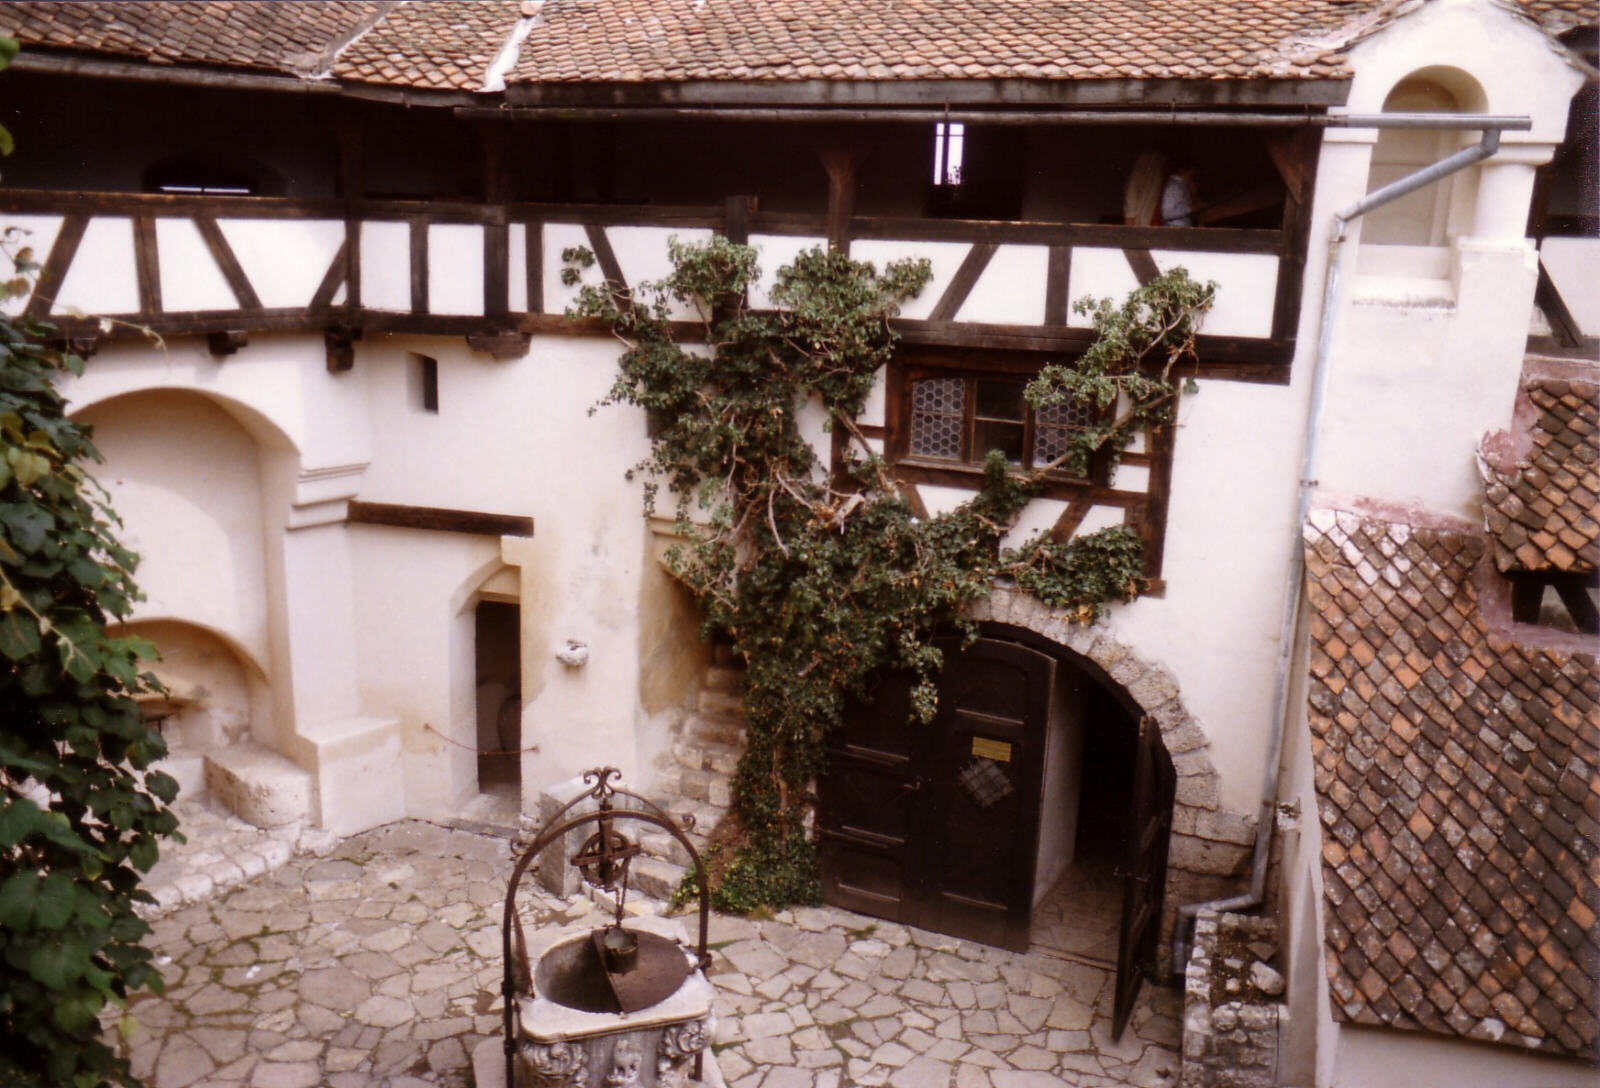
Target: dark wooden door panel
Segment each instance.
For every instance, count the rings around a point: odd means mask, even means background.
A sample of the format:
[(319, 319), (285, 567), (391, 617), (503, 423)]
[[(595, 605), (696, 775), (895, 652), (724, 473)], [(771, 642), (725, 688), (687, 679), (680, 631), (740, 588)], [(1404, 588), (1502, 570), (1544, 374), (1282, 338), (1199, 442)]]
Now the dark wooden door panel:
[(1127, 856), (1122, 861), (1123, 899), (1114, 1000), (1113, 1040), (1118, 1039), (1128, 1020), (1144, 976), (1154, 975), (1176, 776), (1156, 722), (1147, 717), (1140, 720), (1131, 803)]
[(1042, 780), (1041, 762), (1055, 663), (1049, 656), (1011, 643), (982, 639), (966, 649), (951, 639), (940, 643), (947, 657), (939, 685), (940, 713), (934, 722), (923, 727), (909, 722), (909, 677), (886, 676), (872, 702), (854, 710), (830, 748), (830, 767), (819, 783), (819, 841), (825, 899), (836, 905), (993, 945), (1026, 949)]

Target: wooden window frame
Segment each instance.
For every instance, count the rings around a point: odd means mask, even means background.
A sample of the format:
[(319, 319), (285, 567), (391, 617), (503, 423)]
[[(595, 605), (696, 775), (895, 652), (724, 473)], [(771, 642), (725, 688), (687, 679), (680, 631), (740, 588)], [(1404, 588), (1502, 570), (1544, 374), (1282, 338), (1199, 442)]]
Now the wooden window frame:
[[(983, 482), (982, 460), (957, 460), (913, 455), (910, 451), (912, 417), (911, 396), (913, 383), (923, 379), (960, 378), (972, 383), (984, 378), (1029, 381), (1048, 362), (1035, 355), (1001, 356), (965, 353), (958, 355), (927, 355), (891, 363), (886, 382), (885, 454), (897, 477), (907, 482), (976, 489)], [(1111, 457), (1103, 452), (1094, 455), (1086, 475), (1073, 475), (1060, 470), (1050, 473), (1041, 496), (1067, 499), (1087, 488), (1110, 489)], [(970, 446), (975, 405), (975, 384), (969, 384), (963, 419), (963, 446)], [(1034, 434), (1034, 412), (1030, 406), (1025, 413), (1023, 445), (1025, 454), (1031, 457)], [(1120, 459), (1122, 465), (1150, 465), (1148, 452), (1124, 452)]]

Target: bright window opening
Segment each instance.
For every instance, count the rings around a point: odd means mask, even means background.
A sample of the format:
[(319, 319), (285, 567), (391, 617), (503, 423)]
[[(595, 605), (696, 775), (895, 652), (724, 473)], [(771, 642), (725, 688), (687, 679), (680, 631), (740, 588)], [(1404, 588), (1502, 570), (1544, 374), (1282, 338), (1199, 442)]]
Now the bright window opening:
[(964, 124), (940, 122), (935, 124), (935, 137), (933, 181), (936, 186), (954, 187), (961, 185), (964, 144)]

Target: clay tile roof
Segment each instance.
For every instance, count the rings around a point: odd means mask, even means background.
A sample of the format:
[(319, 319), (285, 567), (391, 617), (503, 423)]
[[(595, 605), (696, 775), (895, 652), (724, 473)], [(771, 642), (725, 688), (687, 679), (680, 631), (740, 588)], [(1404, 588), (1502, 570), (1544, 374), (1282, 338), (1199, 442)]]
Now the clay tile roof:
[(413, 2), (394, 6), (379, 24), (348, 47), (333, 66), (332, 75), (338, 79), (390, 85), (457, 90), (481, 90), (488, 69), (518, 22), (520, 5), (514, 0), (475, 0), (471, 3), (449, 2)]
[[(407, 88), (479, 91), (496, 56), (522, 30), (528, 31), (506, 83), (635, 83), (639, 82), (966, 79), (1344, 79), (1350, 76), (1343, 50), (1410, 9), (1394, 0), (930, 0), (369, 0), (169, 0), (165, 2), (0, 0), (0, 27), (34, 48), (100, 54), (157, 64), (193, 64), (264, 70)], [(1596, 22), (1596, 0), (1501, 0), (1554, 33)]]
[(521, 50), (513, 81), (522, 82), (986, 78), (1343, 78), (1349, 76), (1341, 57), (1303, 46), (1303, 38), (1330, 30), (1375, 5), (1377, 0), (1197, 0), (1161, 5), (1139, 0), (762, 0), (548, 0)]
[(1578, 26), (1593, 26), (1600, 22), (1600, 0), (1515, 0), (1516, 5), (1526, 14), (1537, 21), (1550, 33), (1559, 34)]
[(1477, 534), (1415, 527), (1341, 511), (1317, 510), (1306, 527), (1307, 589), (1312, 609), (1308, 701), (1314, 775), (1324, 836), (1325, 960), (1336, 1016), (1355, 1023), (1420, 1030), (1592, 1058), (1600, 1038), (1600, 928), (1600, 684), (1594, 656), (1529, 648), (1492, 634), (1481, 617), (1471, 573), (1486, 549)]
[(1493, 542), (1495, 562), (1500, 570), (1591, 572), (1600, 567), (1600, 416), (1600, 385), (1587, 381), (1534, 378), (1523, 387), (1533, 415), (1513, 462), (1505, 453), (1511, 442), (1506, 436), (1487, 436), (1479, 452), (1478, 465), (1485, 484), (1484, 523)]
[(214, 0), (207, 2), (8, 2), (0, 5), (0, 30), (25, 45), (99, 54), (160, 64), (189, 64), (254, 69), (301, 75), (317, 74), (335, 48), (379, 14), (384, 5), (366, 0), (276, 0), (273, 4)]

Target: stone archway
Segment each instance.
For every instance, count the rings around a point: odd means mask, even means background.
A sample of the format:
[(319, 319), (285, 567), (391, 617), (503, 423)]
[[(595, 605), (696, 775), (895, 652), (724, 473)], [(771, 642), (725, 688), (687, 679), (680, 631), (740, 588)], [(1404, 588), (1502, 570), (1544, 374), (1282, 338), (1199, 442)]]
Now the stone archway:
[(1166, 931), (1178, 905), (1237, 892), (1239, 879), (1247, 875), (1256, 829), (1256, 814), (1239, 814), (1220, 808), (1219, 778), (1210, 756), (1210, 741), (1200, 723), (1184, 707), (1176, 680), (1165, 668), (1147, 661), (1101, 626), (1072, 624), (1038, 599), (1011, 586), (997, 585), (989, 597), (968, 609), (971, 620), (1026, 630), (1057, 646), (1096, 671), (1157, 723), (1177, 774), (1163, 926)]

